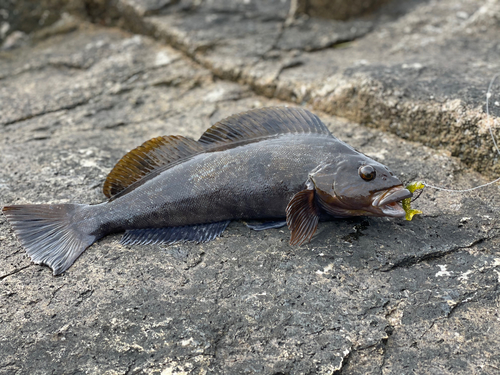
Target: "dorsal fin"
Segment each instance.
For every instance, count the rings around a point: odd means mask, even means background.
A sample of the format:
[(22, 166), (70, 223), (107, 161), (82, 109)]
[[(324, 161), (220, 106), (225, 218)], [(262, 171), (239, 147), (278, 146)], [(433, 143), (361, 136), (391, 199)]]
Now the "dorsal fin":
[(198, 142), (204, 144), (237, 142), (281, 134), (290, 133), (310, 133), (332, 135), (328, 129), (317, 116), (304, 109), (296, 107), (267, 107), (269, 108), (256, 109), (231, 116), (215, 124), (206, 131), (201, 137)]
[(271, 107), (261, 109), (256, 109), (231, 116), (215, 124), (204, 133), (198, 141), (179, 136), (164, 136), (151, 139), (128, 153), (118, 162), (109, 174), (104, 184), (103, 191), (106, 197), (111, 198), (121, 193), (125, 194), (154, 176), (187, 158), (204, 151), (215, 151), (219, 149), (221, 144), (226, 145), (259, 139), (274, 135), (290, 133), (315, 134), (332, 135), (317, 116), (304, 109), (296, 107)]
[(110, 198), (116, 195), (135, 183), (143, 179), (146, 175), (151, 175), (153, 171), (164, 170), (175, 164), (175, 162), (198, 153), (204, 150), (204, 146), (192, 139), (179, 136), (161, 136), (147, 141), (140, 146), (127, 153), (115, 166), (109, 174), (104, 184), (103, 191), (106, 197)]

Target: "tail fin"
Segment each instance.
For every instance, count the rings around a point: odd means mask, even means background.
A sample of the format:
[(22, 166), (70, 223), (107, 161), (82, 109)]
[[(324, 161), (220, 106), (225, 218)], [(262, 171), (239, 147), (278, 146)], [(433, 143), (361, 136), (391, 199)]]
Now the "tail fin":
[(89, 226), (74, 220), (75, 214), (89, 205), (61, 204), (58, 205), (22, 205), (6, 206), (2, 210), (17, 236), (20, 242), (34, 263), (48, 265), (53, 271), (54, 276), (60, 274), (69, 268), (85, 249), (98, 239), (93, 235), (84, 232)]

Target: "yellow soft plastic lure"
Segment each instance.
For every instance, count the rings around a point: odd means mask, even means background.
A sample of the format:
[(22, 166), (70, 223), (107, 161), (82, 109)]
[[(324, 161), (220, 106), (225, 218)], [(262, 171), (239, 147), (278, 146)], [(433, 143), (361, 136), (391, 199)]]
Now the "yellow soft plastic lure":
[[(414, 209), (411, 208), (411, 198), (407, 198), (402, 201), (402, 206), (406, 213), (405, 218), (406, 220), (410, 221), (412, 220), (414, 215), (418, 214), (422, 214), (422, 211)], [(420, 181), (416, 181), (407, 185), (406, 188), (407, 189), (412, 193), (416, 190), (422, 189), (425, 187), (424, 183)]]

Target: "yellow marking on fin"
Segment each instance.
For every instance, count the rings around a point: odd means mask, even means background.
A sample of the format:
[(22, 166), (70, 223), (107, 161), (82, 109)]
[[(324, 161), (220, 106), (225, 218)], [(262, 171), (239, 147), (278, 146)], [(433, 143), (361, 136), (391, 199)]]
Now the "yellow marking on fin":
[[(412, 220), (414, 215), (418, 214), (422, 214), (422, 211), (414, 209), (411, 208), (411, 198), (407, 198), (402, 201), (403, 210), (404, 209), (406, 213), (405, 218), (408, 222)], [(424, 183), (420, 181), (416, 181), (407, 185), (406, 188), (407, 189), (412, 193), (416, 190), (422, 189), (425, 187)]]
[(120, 193), (125, 191), (134, 184), (151, 176), (153, 172), (163, 169), (167, 169), (176, 162), (179, 162), (204, 150), (204, 146), (189, 138), (178, 136), (161, 136), (149, 140), (145, 142), (140, 146), (130, 151), (119, 161), (108, 175), (103, 187), (103, 191), (106, 197), (110, 198)]

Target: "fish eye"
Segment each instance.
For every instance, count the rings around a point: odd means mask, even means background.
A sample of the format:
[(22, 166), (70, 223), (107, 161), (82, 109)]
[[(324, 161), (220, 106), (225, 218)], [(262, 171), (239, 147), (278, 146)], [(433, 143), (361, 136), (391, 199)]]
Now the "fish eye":
[(358, 172), (361, 178), (366, 181), (370, 181), (374, 179), (376, 175), (376, 172), (373, 166), (368, 165), (364, 165), (359, 168)]

